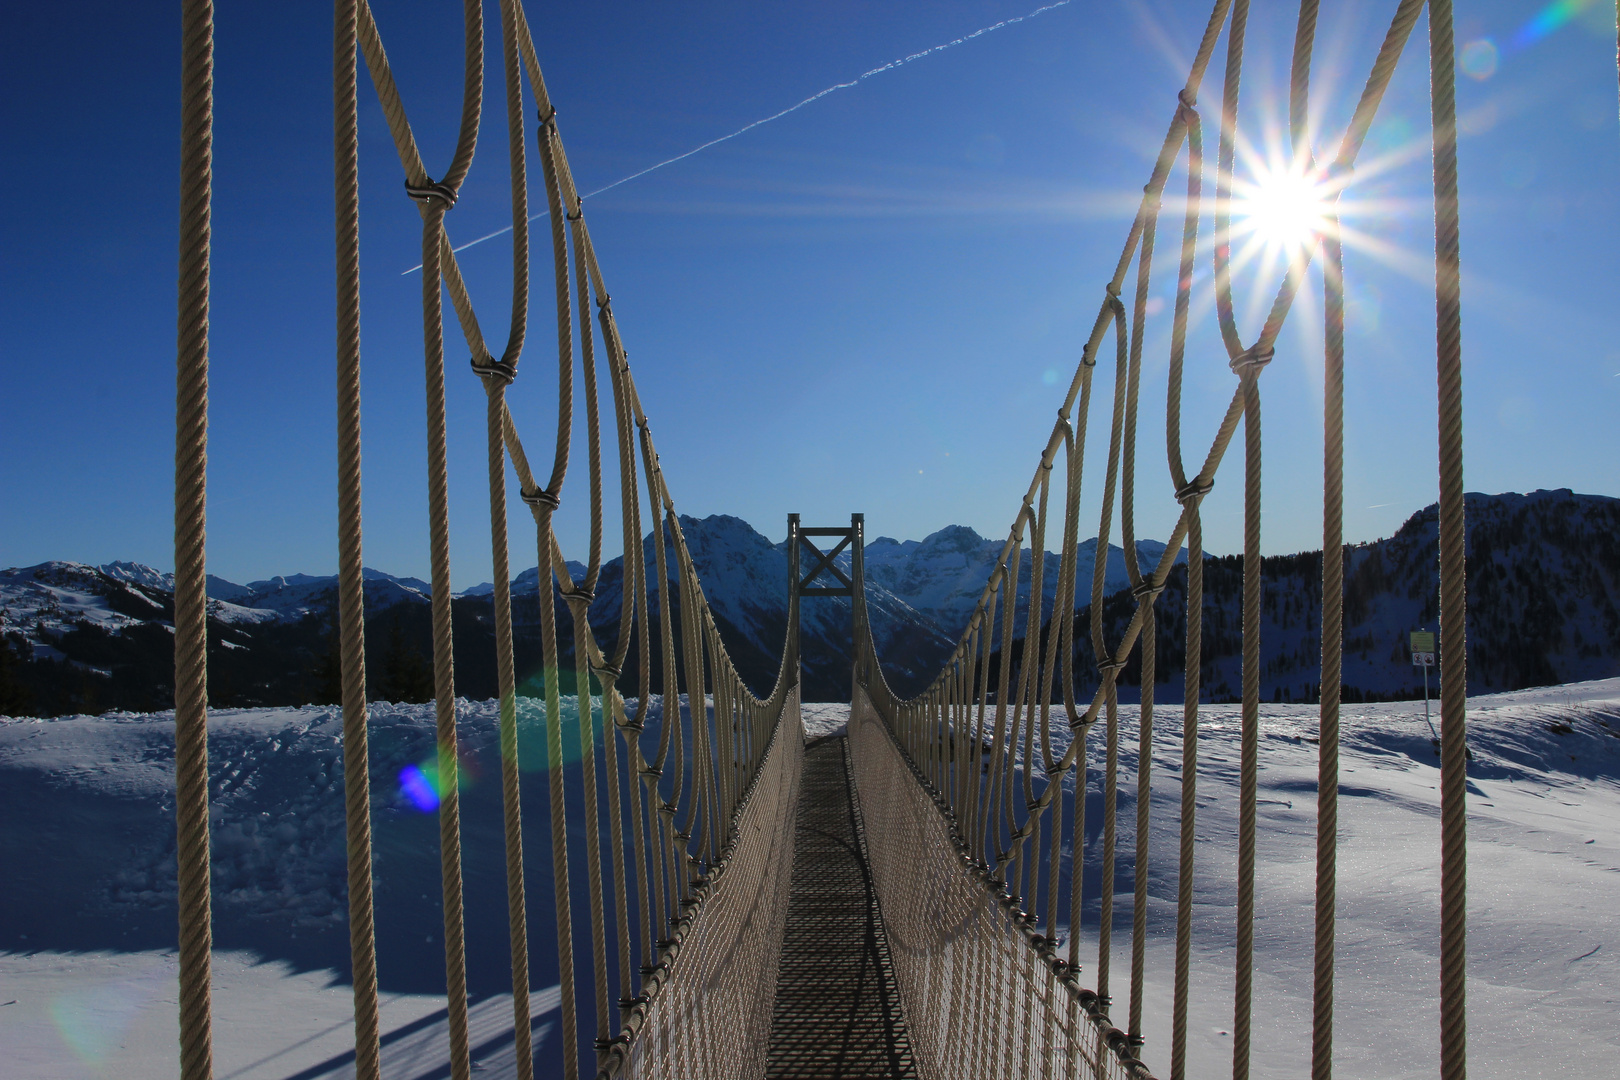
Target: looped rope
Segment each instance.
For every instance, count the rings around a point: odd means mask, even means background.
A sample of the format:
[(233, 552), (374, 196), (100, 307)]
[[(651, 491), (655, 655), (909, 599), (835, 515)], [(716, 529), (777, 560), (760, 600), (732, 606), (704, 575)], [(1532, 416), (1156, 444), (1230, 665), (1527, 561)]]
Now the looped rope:
[(1200, 118), (1196, 110), (1196, 94), (1183, 89), (1177, 93), (1178, 104), (1176, 112), (1176, 121), (1184, 127), (1190, 127), (1199, 122)]
[(516, 363), (508, 360), (496, 360), (492, 357), (486, 356), (481, 360), (477, 358), (470, 359), (470, 365), (474, 373), (480, 377), (497, 381), (504, 385), (509, 385), (516, 380)]
[(453, 208), (458, 198), (456, 189), (444, 183), (435, 182), (430, 179), (424, 185), (414, 185), (407, 179), (403, 185), (409, 197), (420, 203), (429, 204), (435, 201), (443, 202), (445, 210)]
[(1246, 350), (1231, 359), (1229, 365), (1234, 373), (1243, 376), (1252, 372), (1256, 374), (1273, 360), (1275, 352), (1274, 346), (1260, 349), (1258, 345)]

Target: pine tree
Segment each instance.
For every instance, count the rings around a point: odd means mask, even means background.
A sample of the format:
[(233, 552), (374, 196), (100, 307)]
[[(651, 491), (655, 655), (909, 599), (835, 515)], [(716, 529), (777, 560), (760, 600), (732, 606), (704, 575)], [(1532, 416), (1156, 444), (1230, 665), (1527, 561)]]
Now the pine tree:
[(13, 653), (12, 644), (8, 639), (0, 638), (0, 715), (13, 716), (24, 716), (29, 714), (33, 706), (32, 694), (21, 679), (22, 657)]
[(432, 669), (421, 652), (408, 642), (403, 619), (397, 612), (390, 621), (388, 644), (380, 665), (380, 674), (375, 685), (375, 696), (382, 700), (405, 703), (419, 703), (433, 700), (435, 692)]

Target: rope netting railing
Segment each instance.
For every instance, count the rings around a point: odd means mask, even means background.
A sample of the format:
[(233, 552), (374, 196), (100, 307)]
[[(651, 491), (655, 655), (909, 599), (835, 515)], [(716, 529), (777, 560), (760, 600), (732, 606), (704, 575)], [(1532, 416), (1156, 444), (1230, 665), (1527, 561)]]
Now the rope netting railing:
[[(561, 992), (559, 1070), (563, 1076), (726, 1076), (763, 1071), (790, 871), (802, 736), (798, 710), (797, 606), (791, 600), (781, 664), (772, 693), (761, 699), (748, 688), (725, 649), (679, 521), (623, 346), (523, 8), (517, 0), (500, 0), (512, 205), (513, 263), (511, 326), (498, 359), (487, 344), (453, 252), (445, 221), (475, 155), (483, 102), (483, 3), (465, 0), (462, 118), (450, 163), (437, 181), (428, 175), (367, 0), (336, 0), (334, 35), (340, 635), (356, 1077), (377, 1080), (380, 1072), (362, 578), (357, 74), (363, 56), (421, 221), (434, 689), (440, 784), (439, 817), (450, 1077), (470, 1078), (450, 569), (443, 294), (446, 290), (486, 397), (494, 621), (516, 1069), (519, 1080), (533, 1077), (530, 947), (524, 861), (507, 501), (509, 464), (535, 521), (545, 728), (557, 971)], [(177, 618), (179, 690), (182, 1077), (211, 1076), (205, 664), (201, 643), (204, 466), (206, 449), (208, 134), (211, 128), (212, 8), (192, 1), (185, 16), (186, 126), (176, 532), (185, 592)], [(525, 77), (538, 109), (537, 148), (547, 201), (557, 316), (558, 421), (550, 474), (538, 482), (506, 399), (525, 346), (529, 306), (529, 162), (523, 113)], [(554, 530), (583, 396), (590, 548), (583, 575), (571, 574)], [(617, 486), (624, 553), (618, 618), (594, 628), (589, 617), (603, 563), (605, 504)], [(607, 368), (619, 472), (616, 485), (603, 469), (598, 356)], [(590, 958), (576, 960), (572, 874), (586, 876)], [(577, 750), (564, 748), (563, 666), (571, 663), (579, 737)], [(651, 566), (642, 542), (642, 496), (653, 527)], [(638, 674), (633, 698), (619, 684), (629, 660)], [(652, 690), (655, 649), (662, 686)]]
[[(1245, 346), (1235, 316), (1230, 245), (1247, 0), (1217, 0), (1073, 379), (997, 562), (951, 658), (926, 691), (902, 701), (888, 689), (873, 641), (856, 545), (856, 691), (850, 730), (863, 813), (874, 823), (873, 863), (914, 1043), (933, 1076), (1075, 1075), (1148, 1077), (1142, 1057), (1148, 906), (1148, 847), (1158, 631), (1156, 605), (1186, 544), (1186, 634), (1173, 990), (1167, 1063), (1172, 1080), (1188, 1076), (1204, 556), (1200, 508), (1242, 423), (1244, 515), (1241, 744), (1233, 987), (1232, 1076), (1246, 1080), (1252, 1050), (1260, 675), (1261, 376), (1318, 247), (1324, 288), (1323, 626), (1311, 1077), (1328, 1080), (1332, 1067), (1342, 575), (1344, 292), (1342, 248), (1335, 208), (1425, 0), (1400, 0), (1352, 116), (1331, 157), (1315, 157), (1307, 123), (1318, 0), (1300, 3), (1288, 98), (1293, 168), (1317, 189), (1328, 211), (1312, 242), (1294, 251), (1259, 334)], [(1429, 0), (1434, 160), (1442, 622), (1448, 675), (1442, 704), (1440, 1076), (1452, 1080), (1465, 1076), (1464, 590), (1457, 190), (1452, 22), (1449, 2)], [(1169, 495), (1181, 508), (1158, 565), (1143, 571), (1136, 547), (1137, 434), (1145, 328), (1163, 191), (1179, 161), (1188, 180), (1170, 341), (1166, 417)], [(1236, 383), (1202, 464), (1190, 476), (1182, 449), (1182, 384), (1201, 219), (1213, 216), (1212, 264), (1217, 324)], [(1112, 1023), (1116, 875), (1120, 854), (1120, 673), (1134, 657), (1141, 672), (1126, 1029)], [(1079, 516), (1095, 369), (1111, 327), (1115, 354), (1108, 448), (1089, 594), (1090, 628), (1076, 627), (1081, 578)], [(1203, 121), (1197, 95), (1224, 30), (1227, 44), (1212, 205), (1205, 206)], [(1106, 571), (1116, 514), (1135, 611), (1117, 641), (1105, 635)], [(1088, 990), (1081, 985), (1081, 929), (1087, 864), (1100, 865), (1096, 967)], [(1058, 514), (1063, 532), (1052, 611), (1043, 611), (1047, 540)], [(1095, 662), (1099, 686), (1084, 709), (1076, 701), (1076, 655)], [(1097, 843), (1087, 843), (1086, 791), (1101, 787), (1103, 820)], [(1087, 738), (1100, 718), (1105, 742), (1100, 777), (1088, 767)], [(1138, 265), (1130, 307), (1122, 296), (1133, 257)], [(1025, 602), (1019, 581), (1027, 558), (1030, 578)]]

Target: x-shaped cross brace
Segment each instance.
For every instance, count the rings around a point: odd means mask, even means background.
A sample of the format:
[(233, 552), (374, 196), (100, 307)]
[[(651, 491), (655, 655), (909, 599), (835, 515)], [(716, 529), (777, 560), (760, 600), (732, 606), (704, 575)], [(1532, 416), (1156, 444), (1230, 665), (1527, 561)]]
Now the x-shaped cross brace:
[[(853, 581), (835, 565), (834, 561), (853, 541), (853, 529), (801, 529), (798, 534), (801, 546), (816, 559), (816, 563), (797, 585), (800, 596), (853, 596)], [(823, 554), (809, 537), (810, 534), (818, 535), (841, 536), (841, 541), (829, 552)], [(842, 587), (813, 587), (812, 583), (824, 572), (830, 573), (841, 583)]]

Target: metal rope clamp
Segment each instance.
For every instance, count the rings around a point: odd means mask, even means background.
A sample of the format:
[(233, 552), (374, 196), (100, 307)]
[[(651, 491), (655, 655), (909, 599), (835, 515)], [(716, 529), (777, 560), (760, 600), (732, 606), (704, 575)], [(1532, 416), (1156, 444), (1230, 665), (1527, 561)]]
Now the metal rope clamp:
[(532, 507), (545, 506), (552, 510), (558, 509), (560, 505), (560, 498), (546, 489), (538, 489), (534, 491), (521, 491), (521, 497), (524, 502)]
[(514, 362), (506, 360), (496, 360), (487, 354), (482, 359), (475, 357), (470, 359), (470, 365), (474, 373), (480, 377), (497, 381), (504, 386), (512, 384), (516, 377), (516, 366)]
[(549, 127), (554, 127), (557, 114), (556, 108), (552, 105), (547, 112), (542, 112), (537, 109), (537, 117), (541, 131), (543, 131)]
[(1166, 587), (1162, 584), (1155, 586), (1151, 579), (1147, 579), (1132, 588), (1133, 595), (1139, 601), (1146, 599), (1150, 601), (1156, 598)]
[(1111, 672), (1120, 670), (1126, 666), (1126, 662), (1111, 657), (1097, 663), (1097, 668), (1100, 674), (1105, 675)]
[(1257, 344), (1231, 359), (1229, 365), (1233, 371), (1241, 377), (1251, 374), (1258, 376), (1260, 370), (1271, 362), (1275, 354), (1274, 346), (1261, 350)]
[(403, 185), (409, 197), (418, 202), (431, 205), (434, 201), (443, 202), (445, 211), (453, 208), (457, 200), (457, 191), (445, 183), (437, 183), (429, 179), (422, 185), (414, 185), (407, 179)]
[(1213, 479), (1201, 480), (1195, 478), (1176, 491), (1174, 496), (1177, 502), (1184, 506), (1192, 505), (1195, 509), (1198, 502), (1210, 493), (1214, 484)]

